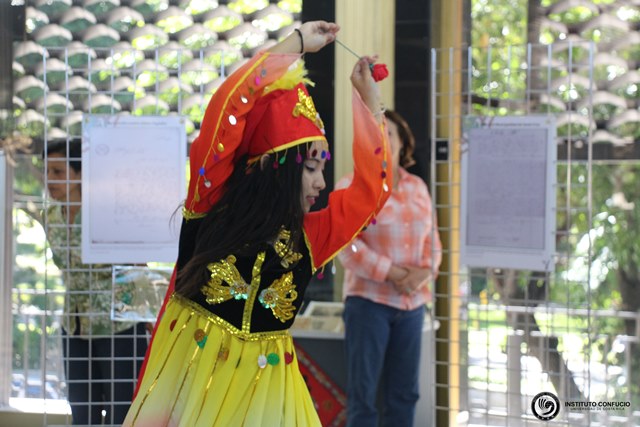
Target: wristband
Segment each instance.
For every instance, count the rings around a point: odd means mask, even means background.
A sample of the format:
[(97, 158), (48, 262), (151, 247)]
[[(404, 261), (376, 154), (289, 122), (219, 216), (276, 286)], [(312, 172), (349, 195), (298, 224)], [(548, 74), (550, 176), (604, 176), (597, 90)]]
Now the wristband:
[(300, 41), (301, 46), (300, 53), (303, 54), (304, 52), (304, 45), (303, 36), (301, 30), (297, 28), (295, 28), (294, 31), (298, 34)]

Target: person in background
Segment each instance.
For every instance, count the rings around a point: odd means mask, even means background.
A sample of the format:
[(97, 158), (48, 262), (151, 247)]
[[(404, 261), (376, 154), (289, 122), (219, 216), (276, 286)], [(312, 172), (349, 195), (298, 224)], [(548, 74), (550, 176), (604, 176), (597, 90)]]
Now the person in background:
[(47, 188), (52, 202), (45, 215), (45, 229), (54, 262), (61, 272), (63, 282), (66, 287), (62, 319), (62, 343), (68, 398), (72, 412), (73, 425), (86, 425), (121, 424), (130, 406), (136, 381), (147, 346), (146, 325), (111, 321), (110, 316), (112, 300), (112, 265), (83, 264), (81, 256), (81, 142), (77, 140), (48, 142), (46, 149)]
[(317, 51), (334, 41), (339, 28), (334, 22), (306, 22), (270, 50), (261, 52), (229, 76), (214, 94), (205, 113), (200, 132), (190, 150), (191, 178), (184, 208), (174, 290), (170, 288), (165, 309), (158, 321), (137, 394), (124, 425), (141, 427), (162, 426), (251, 426), (321, 426), (320, 419), (301, 373), (289, 329), (300, 309), (308, 282), (375, 214), (388, 198), (392, 172), (385, 167), (390, 151), (380, 109), (378, 89), (370, 70), (375, 58), (363, 56), (356, 64), (351, 75), (354, 122), (353, 154), (357, 172), (351, 187), (330, 194), (327, 208), (310, 212), (325, 184), (323, 172), (330, 155), (322, 121), (306, 88), (307, 79), (299, 55)]
[[(436, 277), (441, 260), (441, 245), (430, 196), (426, 184), (418, 177), (404, 170), (413, 164), (414, 138), (408, 124), (398, 113), (386, 110), (387, 129), (392, 151), (393, 189), (391, 196), (370, 226), (353, 240), (338, 256), (345, 269), (343, 293), (345, 304), (343, 316), (345, 324), (345, 343), (347, 363), (347, 425), (351, 427), (378, 426), (408, 427), (413, 426), (416, 403), (419, 397), (419, 368), (421, 341), (426, 304), (431, 300), (430, 284)], [(382, 424), (379, 424), (376, 402), (378, 386), (384, 380)], [(339, 181), (335, 188), (343, 188), (350, 184), (352, 177), (348, 176)]]

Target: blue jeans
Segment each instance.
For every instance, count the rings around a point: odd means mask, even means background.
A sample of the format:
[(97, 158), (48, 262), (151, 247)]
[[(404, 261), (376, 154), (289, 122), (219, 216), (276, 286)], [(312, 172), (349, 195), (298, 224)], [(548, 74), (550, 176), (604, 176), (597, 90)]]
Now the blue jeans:
[(415, 408), (419, 395), (419, 370), (422, 330), (425, 313), (425, 306), (409, 311), (401, 310), (358, 297), (348, 297), (345, 302), (344, 316), (345, 326), (345, 343), (347, 362), (347, 427), (378, 427), (378, 414), (376, 404), (377, 390), (381, 379), (384, 383), (382, 425), (392, 427), (412, 427), (414, 422)]

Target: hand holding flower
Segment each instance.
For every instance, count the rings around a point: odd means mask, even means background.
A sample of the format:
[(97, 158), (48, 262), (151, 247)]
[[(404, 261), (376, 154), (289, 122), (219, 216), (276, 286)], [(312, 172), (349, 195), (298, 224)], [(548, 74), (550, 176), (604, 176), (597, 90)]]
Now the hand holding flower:
[(370, 64), (370, 67), (371, 71), (374, 81), (378, 82), (383, 80), (390, 75), (386, 65), (381, 63), (379, 64)]

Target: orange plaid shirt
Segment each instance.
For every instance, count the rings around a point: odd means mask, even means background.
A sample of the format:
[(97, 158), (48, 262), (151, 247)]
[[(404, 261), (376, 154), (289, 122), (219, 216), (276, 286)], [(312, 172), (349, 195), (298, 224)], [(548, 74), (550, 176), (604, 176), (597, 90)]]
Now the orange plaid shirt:
[[(385, 280), (392, 264), (417, 266), (431, 269), (435, 279), (442, 259), (442, 248), (433, 211), (432, 202), (426, 184), (418, 177), (400, 168), (398, 189), (392, 191), (391, 196), (376, 217), (376, 225), (372, 224), (340, 252), (338, 256), (345, 268), (345, 277), (342, 297), (357, 296), (402, 310), (412, 310), (431, 301), (431, 292), (429, 283), (409, 295), (399, 293), (392, 283)], [(349, 185), (352, 176), (346, 176), (339, 181), (335, 188), (343, 188)]]

